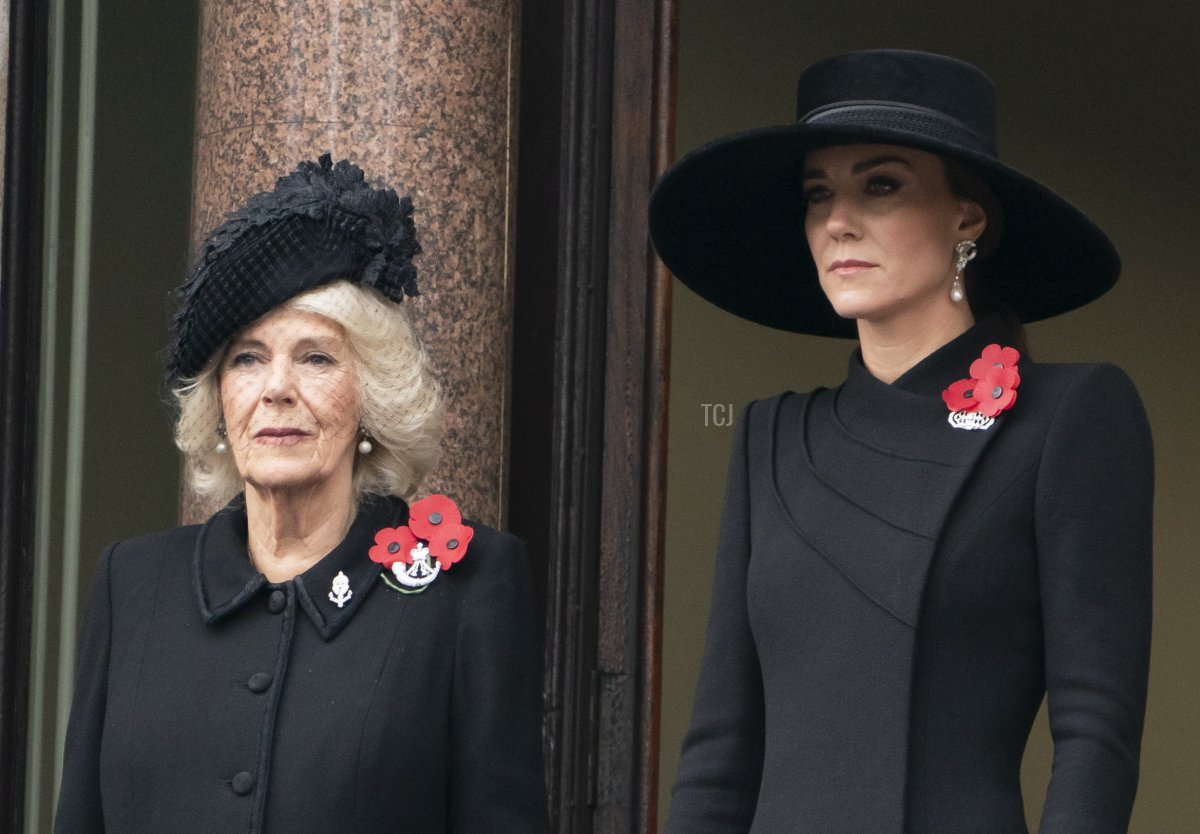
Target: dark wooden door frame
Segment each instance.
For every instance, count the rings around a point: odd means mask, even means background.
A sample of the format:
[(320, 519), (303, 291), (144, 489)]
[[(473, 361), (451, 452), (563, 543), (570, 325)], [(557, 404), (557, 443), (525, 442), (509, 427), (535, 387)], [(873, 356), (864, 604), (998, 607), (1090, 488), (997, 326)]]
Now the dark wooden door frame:
[(0, 265), (0, 831), (23, 831), (33, 580), (33, 542), (37, 446), (37, 411), (40, 345), (41, 302), (43, 158), (45, 115), (46, 43), (46, 4), (35, 0), (11, 0), (9, 24), (9, 55), (4, 174), (4, 203)]
[(649, 190), (672, 154), (676, 0), (525, 0), (523, 11), (518, 133), (512, 427), (509, 526), (526, 539), (536, 566), (546, 625), (546, 753), (554, 830), (561, 832), (650, 832), (656, 829), (659, 668), (670, 284), (648, 244), (645, 219)]

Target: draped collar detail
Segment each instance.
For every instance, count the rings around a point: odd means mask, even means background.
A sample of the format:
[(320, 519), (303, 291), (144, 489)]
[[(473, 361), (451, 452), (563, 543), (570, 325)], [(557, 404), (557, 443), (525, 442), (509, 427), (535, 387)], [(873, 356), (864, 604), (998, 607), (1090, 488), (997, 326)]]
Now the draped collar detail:
[(997, 316), (984, 319), (919, 362), (890, 385), (874, 377), (863, 363), (861, 349), (856, 349), (850, 357), (847, 379), (833, 394), (833, 412), (839, 425), (861, 442), (882, 446), (894, 454), (921, 458), (949, 465), (960, 463), (963, 455), (997, 431), (1007, 414), (1000, 415), (993, 429), (977, 432), (954, 429), (947, 422), (948, 411), (941, 395), (945, 387), (967, 375), (970, 366), (988, 344), (1010, 345), (1015, 341), (1012, 329)]
[(979, 457), (1010, 417), (1004, 413), (988, 431), (963, 431), (949, 425), (941, 390), (962, 376), (988, 343), (1012, 343), (1012, 333), (998, 318), (985, 320), (931, 354), (890, 385), (873, 377), (863, 364), (859, 350), (851, 358), (847, 381), (835, 390), (818, 389), (807, 397), (785, 397), (776, 401), (770, 457), (776, 498), (798, 536), (870, 600), (909, 626), (916, 627), (925, 578), (946, 522)]
[[(193, 552), (193, 582), (201, 615), (208, 624), (215, 624), (256, 599), (267, 595), (271, 590), (280, 589), (293, 596), (325, 640), (333, 639), (357, 612), (380, 575), (380, 566), (369, 559), (368, 553), (378, 529), (407, 524), (408, 507), (401, 499), (368, 494), (360, 501), (355, 519), (342, 542), (309, 569), (287, 582), (273, 585), (254, 567), (249, 555), (246, 511), (242, 496), (238, 496), (204, 523), (199, 532)], [(352, 594), (340, 608), (329, 596), (335, 577), (340, 573), (346, 574)]]

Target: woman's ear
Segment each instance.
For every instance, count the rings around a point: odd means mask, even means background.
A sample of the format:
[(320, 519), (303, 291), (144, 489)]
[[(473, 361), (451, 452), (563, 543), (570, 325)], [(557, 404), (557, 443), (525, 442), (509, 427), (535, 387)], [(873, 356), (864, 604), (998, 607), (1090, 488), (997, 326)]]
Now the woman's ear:
[(957, 231), (960, 233), (961, 237), (977, 241), (982, 235), (987, 226), (987, 219), (985, 211), (979, 203), (971, 200), (960, 200), (960, 219)]

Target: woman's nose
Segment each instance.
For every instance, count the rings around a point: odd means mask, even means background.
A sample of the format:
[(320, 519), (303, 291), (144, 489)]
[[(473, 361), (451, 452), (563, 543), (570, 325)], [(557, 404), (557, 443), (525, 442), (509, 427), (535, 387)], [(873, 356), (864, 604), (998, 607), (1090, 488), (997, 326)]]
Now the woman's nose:
[(833, 238), (840, 239), (857, 236), (859, 231), (857, 216), (851, 201), (843, 198), (833, 197), (828, 201), (828, 211), (825, 223), (827, 231)]
[(269, 372), (264, 387), (262, 396), (265, 402), (280, 403), (290, 403), (295, 401), (295, 381), (291, 362), (287, 358), (281, 357), (271, 363)]

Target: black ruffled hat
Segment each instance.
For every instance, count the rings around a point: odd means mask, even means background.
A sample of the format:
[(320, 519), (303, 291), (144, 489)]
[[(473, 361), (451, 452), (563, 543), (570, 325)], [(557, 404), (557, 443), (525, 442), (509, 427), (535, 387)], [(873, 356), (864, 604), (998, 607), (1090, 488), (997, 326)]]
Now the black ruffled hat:
[(272, 191), (256, 194), (208, 235), (186, 282), (178, 290), (179, 304), (174, 319), (174, 344), (166, 375), (169, 382), (200, 373), (216, 348), (244, 327), (296, 295), (340, 278), (374, 288), (395, 303), (418, 294), (413, 257), (420, 252), (412, 217), (413, 209), (409, 196), (398, 197), (394, 190), (366, 183), (362, 169), (346, 160), (333, 164), (327, 152), (316, 162), (304, 161), (291, 173), (278, 179)]
[(913, 147), (962, 161), (988, 184), (1004, 212), (1002, 236), (989, 259), (988, 289), (1024, 323), (1044, 319), (1089, 303), (1114, 285), (1121, 269), (1118, 253), (1103, 231), (1071, 204), (1047, 188), (997, 159), (995, 89), (990, 79), (972, 65), (940, 55), (908, 50), (868, 50), (830, 58), (810, 66), (798, 80), (797, 123), (759, 129), (719, 139), (685, 156), (662, 177), (650, 199), (649, 220), (652, 241), (662, 260), (682, 282), (707, 300), (743, 318), (783, 330), (819, 335), (853, 337), (856, 323), (838, 316), (822, 292), (804, 231), (802, 166), (807, 151), (830, 145), (882, 143)]

